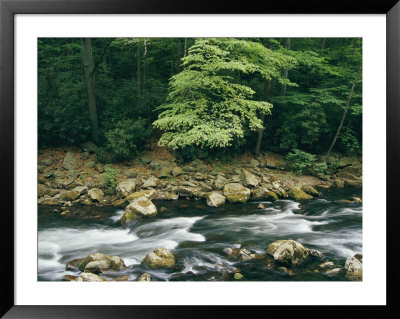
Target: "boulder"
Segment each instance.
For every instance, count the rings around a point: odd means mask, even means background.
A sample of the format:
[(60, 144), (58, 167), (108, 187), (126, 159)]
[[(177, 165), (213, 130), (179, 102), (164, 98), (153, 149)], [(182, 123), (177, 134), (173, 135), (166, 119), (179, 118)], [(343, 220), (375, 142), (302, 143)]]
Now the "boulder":
[(152, 156), (149, 154), (143, 154), (140, 158), (141, 162), (145, 164), (147, 164), (151, 163), (152, 159)]
[(38, 197), (42, 197), (46, 195), (50, 195), (51, 192), (49, 188), (46, 186), (42, 184), (38, 184)]
[(214, 185), (215, 189), (220, 190), (224, 188), (225, 184), (229, 183), (228, 182), (228, 180), (222, 176), (221, 175), (217, 175), (216, 180), (215, 178)]
[(339, 159), (339, 163), (338, 164), (340, 168), (346, 167), (347, 166), (356, 165), (361, 163), (361, 158), (353, 157), (343, 157)]
[(260, 184), (260, 180), (254, 175), (248, 171), (244, 169), (242, 169), (240, 173), (240, 178), (241, 182), (245, 187), (249, 187), (253, 188), (258, 186)]
[(338, 276), (342, 271), (342, 269), (340, 268), (332, 268), (334, 269), (329, 269), (324, 272), (325, 275), (329, 277), (331, 277)]
[(250, 196), (250, 189), (246, 188), (242, 185), (238, 183), (229, 183), (224, 186), (224, 195), (230, 203), (246, 203)]
[(83, 143), (82, 142), (81, 147), (84, 152), (95, 153), (96, 153), (98, 147), (97, 146), (97, 145), (90, 141), (88, 141)]
[(249, 250), (245, 249), (240, 249), (239, 252), (239, 261), (245, 261), (255, 259), (255, 254), (251, 253)]
[(135, 169), (131, 168), (126, 168), (128, 169), (123, 170), (123, 174), (129, 178), (133, 178), (137, 177), (138, 173)]
[(259, 209), (265, 209), (265, 205), (261, 203), (256, 207)]
[(92, 273), (88, 273), (82, 272), (76, 280), (78, 282), (101, 282), (108, 281), (102, 277)]
[(68, 271), (78, 271), (79, 269), (79, 265), (82, 263), (83, 259), (81, 258), (77, 258), (79, 259), (74, 259), (68, 262), (67, 261), (66, 268), (64, 268)]
[(185, 186), (180, 186), (179, 189), (179, 196), (182, 197), (199, 197), (201, 190), (199, 187), (193, 186), (195, 187)]
[(218, 207), (225, 204), (226, 199), (225, 196), (215, 192), (213, 192), (206, 195), (207, 205), (210, 206), (214, 207)]
[(301, 244), (293, 240), (279, 240), (272, 243), (268, 246), (267, 253), (273, 257), (275, 261), (285, 264), (289, 266), (297, 266), (301, 264), (309, 257), (308, 250)]
[(177, 166), (173, 168), (172, 171), (172, 176), (176, 177), (182, 174), (183, 172), (182, 168), (181, 168)]
[(39, 164), (45, 166), (49, 166), (53, 164), (54, 163), (53, 159), (49, 158), (45, 158), (47, 159), (44, 159), (40, 161), (39, 160)]
[(330, 261), (327, 261), (323, 263), (318, 266), (323, 269), (327, 269), (334, 268), (335, 264), (334, 266), (334, 263)]
[(148, 177), (150, 178), (145, 179), (143, 185), (142, 184), (141, 188), (151, 188), (156, 187), (159, 183), (159, 182), (158, 178), (157, 178), (153, 176)]
[(93, 188), (88, 191), (88, 195), (92, 201), (96, 201), (99, 202), (103, 199), (104, 195), (103, 191), (101, 189), (95, 188)]
[(362, 279), (362, 255), (357, 254), (355, 256), (347, 258), (345, 263), (346, 277), (350, 280), (357, 281), (361, 281)]
[[(105, 271), (118, 271), (126, 269), (126, 266), (122, 258), (115, 256), (109, 256), (105, 254), (99, 253), (92, 253), (82, 260), (78, 267), (80, 271), (95, 273), (101, 273)], [(69, 262), (70, 263), (73, 261)]]
[(131, 221), (143, 216), (145, 217), (149, 217), (154, 216), (157, 214), (157, 209), (155, 205), (146, 197), (142, 196), (132, 201), (125, 209), (125, 211), (120, 221), (122, 225), (125, 225)]
[(93, 161), (89, 161), (85, 163), (84, 166), (86, 168), (93, 168), (94, 167), (96, 163)]
[(146, 255), (142, 262), (144, 265), (151, 269), (170, 268), (174, 266), (175, 264), (175, 258), (174, 256), (168, 249), (164, 248), (155, 248), (154, 251)]
[(157, 197), (158, 193), (157, 191), (153, 189), (148, 189), (150, 190), (144, 190), (137, 192), (135, 192), (129, 195), (125, 198), (125, 202), (129, 202), (129, 203), (138, 198), (143, 196), (151, 200)]
[(71, 190), (74, 191), (78, 193), (79, 195), (79, 196), (84, 194), (87, 193), (88, 189), (88, 187), (86, 186), (77, 186)]
[(151, 281), (151, 275), (147, 273), (145, 273), (141, 275), (138, 279), (138, 281), (143, 282), (143, 281), (147, 282)]
[(319, 192), (313, 187), (310, 185), (302, 185), (301, 190), (310, 195), (314, 197), (318, 197), (319, 196)]
[(259, 161), (255, 159), (251, 159), (249, 162), (249, 165), (252, 167), (258, 167), (260, 166), (260, 162)]
[(251, 191), (251, 198), (254, 200), (278, 200), (278, 197), (275, 192), (269, 190), (265, 188), (256, 188)]
[(77, 162), (74, 153), (68, 151), (63, 161), (62, 166), (63, 168), (68, 170), (72, 170), (76, 168), (77, 168)]
[(243, 279), (245, 277), (240, 273), (235, 273), (234, 275), (234, 279), (239, 280)]
[(117, 184), (116, 188), (116, 192), (118, 196), (122, 197), (126, 197), (135, 191), (136, 185), (136, 180), (132, 179), (127, 179), (129, 180), (125, 180)]
[(171, 169), (168, 167), (166, 166), (162, 168), (158, 173), (158, 178), (163, 179), (165, 179), (171, 176)]
[(310, 195), (306, 193), (300, 189), (296, 187), (291, 187), (289, 190), (289, 196), (293, 199), (297, 201), (298, 200), (304, 200), (310, 199), (314, 198)]
[(60, 199), (64, 201), (73, 201), (79, 198), (80, 195), (78, 191), (71, 190), (71, 191), (62, 192), (60, 195)]
[(149, 168), (153, 170), (158, 170), (163, 168), (164, 167), (169, 166), (169, 163), (167, 161), (163, 161), (154, 159), (154, 160), (151, 161), (149, 165)]

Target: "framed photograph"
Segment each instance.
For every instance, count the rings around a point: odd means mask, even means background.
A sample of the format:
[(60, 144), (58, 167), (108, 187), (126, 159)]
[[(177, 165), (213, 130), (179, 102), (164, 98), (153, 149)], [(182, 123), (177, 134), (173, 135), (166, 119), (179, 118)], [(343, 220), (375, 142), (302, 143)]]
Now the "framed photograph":
[(394, 202), (398, 157), (400, 4), (395, 0), (382, 3), (354, 1), (298, 2), (241, 6), (218, 3), (196, 5), (175, 1), (0, 1), (1, 31), (0, 117), (3, 191), (2, 271), (4, 278), (1, 314), (6, 318), (158, 317), (162, 316), (221, 316), (234, 309), (234, 315), (253, 309), (249, 306), (270, 306), (267, 313), (304, 314), (314, 311), (331, 311), (343, 317), (364, 311), (387, 317), (399, 312), (394, 299), (394, 287), (398, 281), (394, 275), (396, 210)]

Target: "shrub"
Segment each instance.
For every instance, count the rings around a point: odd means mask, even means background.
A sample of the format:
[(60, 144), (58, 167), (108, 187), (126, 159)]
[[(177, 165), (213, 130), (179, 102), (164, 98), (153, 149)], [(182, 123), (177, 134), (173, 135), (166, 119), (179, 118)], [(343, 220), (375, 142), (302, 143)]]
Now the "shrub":
[(105, 165), (104, 169), (105, 171), (103, 175), (103, 184), (108, 188), (114, 191), (117, 185), (116, 176), (119, 172), (119, 169), (115, 168), (110, 165)]
[(310, 171), (311, 174), (320, 178), (322, 178), (327, 175), (329, 175), (329, 171), (328, 166), (326, 163), (322, 162), (316, 162), (318, 163), (314, 163), (311, 168)]
[(288, 154), (287, 154), (285, 158), (287, 162), (287, 166), (289, 170), (293, 171), (299, 174), (301, 174), (304, 172), (309, 171), (316, 158), (316, 156), (312, 154), (302, 151), (298, 149), (294, 149), (293, 151)]
[(138, 155), (143, 148), (147, 140), (151, 135), (151, 129), (147, 125), (147, 121), (141, 117), (136, 120), (129, 119), (118, 121), (114, 128), (106, 132), (105, 136), (107, 143), (106, 148), (112, 156), (113, 161), (120, 161), (129, 160)]

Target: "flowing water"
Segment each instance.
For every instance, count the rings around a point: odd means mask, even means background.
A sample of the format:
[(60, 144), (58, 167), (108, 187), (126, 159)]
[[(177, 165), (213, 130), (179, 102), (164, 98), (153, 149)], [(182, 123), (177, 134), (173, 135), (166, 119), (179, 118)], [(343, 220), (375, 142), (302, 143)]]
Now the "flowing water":
[[(321, 197), (300, 203), (292, 200), (280, 200), (273, 202), (250, 202), (240, 205), (227, 205), (217, 208), (208, 207), (204, 201), (153, 201), (157, 208), (166, 207), (167, 211), (155, 217), (140, 221), (128, 228), (122, 228), (118, 221), (124, 211), (110, 207), (94, 208), (83, 208), (73, 217), (62, 216), (53, 212), (54, 207), (39, 206), (38, 225), (38, 281), (59, 281), (65, 275), (79, 275), (64, 268), (68, 261), (77, 258), (82, 258), (94, 252), (99, 252), (123, 258), (128, 269), (113, 276), (129, 275), (129, 280), (135, 280), (144, 272), (150, 273), (153, 280), (182, 281), (233, 280), (233, 273), (240, 271), (244, 280), (261, 281), (296, 280), (305, 281), (346, 280), (344, 274), (328, 278), (319, 267), (320, 261), (310, 262), (293, 270), (290, 275), (278, 267), (268, 268), (265, 259), (240, 262), (228, 259), (222, 250), (227, 247), (236, 248), (245, 248), (253, 252), (264, 254), (269, 244), (279, 239), (294, 239), (307, 247), (322, 251), (325, 260), (333, 261), (338, 267), (343, 267), (346, 258), (362, 252), (362, 205), (354, 203), (342, 203), (337, 200), (361, 195), (361, 190), (346, 188), (342, 189), (320, 190)], [(145, 255), (158, 247), (165, 247), (173, 252), (177, 260), (176, 268), (167, 270), (149, 270), (140, 265)], [(259, 203), (264, 203), (265, 209), (257, 209)]]

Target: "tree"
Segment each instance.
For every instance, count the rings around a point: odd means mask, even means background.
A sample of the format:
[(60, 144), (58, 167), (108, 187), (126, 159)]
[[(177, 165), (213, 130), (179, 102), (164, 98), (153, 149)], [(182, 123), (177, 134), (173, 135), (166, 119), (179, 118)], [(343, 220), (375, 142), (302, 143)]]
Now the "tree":
[(350, 102), (351, 101), (355, 86), (360, 76), (362, 68), (362, 66), (360, 66), (359, 70), (353, 83), (352, 87), (350, 91), (349, 96), (345, 109), (343, 113), (342, 119), (335, 135), (327, 153), (327, 156), (329, 159), (330, 155), (330, 154), (335, 144), (338, 137), (343, 126), (344, 121), (349, 108)]
[(95, 95), (95, 81), (94, 74), (95, 68), (93, 60), (91, 38), (81, 38), (82, 46), (82, 63), (84, 79), (87, 90), (90, 117), (92, 133), (92, 139), (94, 143), (99, 144), (99, 128), (97, 114)]
[(204, 149), (214, 149), (238, 146), (244, 142), (244, 137), (247, 130), (254, 131), (263, 127), (260, 115), (270, 114), (272, 105), (265, 101), (257, 101), (252, 99), (255, 92), (251, 87), (240, 83), (235, 75), (239, 73), (250, 76), (256, 74), (267, 80), (275, 77), (282, 83), (293, 85), (290, 81), (280, 76), (280, 66), (285, 65), (292, 65), (296, 63), (295, 59), (278, 53), (274, 53), (258, 43), (244, 40), (232, 39), (197, 39), (193, 46), (189, 48), (187, 57), (182, 58), (184, 70), (170, 79), (169, 93), (165, 104), (161, 105), (158, 109), (162, 110), (158, 119), (152, 124), (156, 127), (162, 129), (164, 133), (159, 141), (160, 145), (166, 145), (174, 149), (182, 149), (195, 146)]

